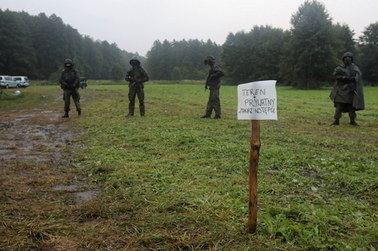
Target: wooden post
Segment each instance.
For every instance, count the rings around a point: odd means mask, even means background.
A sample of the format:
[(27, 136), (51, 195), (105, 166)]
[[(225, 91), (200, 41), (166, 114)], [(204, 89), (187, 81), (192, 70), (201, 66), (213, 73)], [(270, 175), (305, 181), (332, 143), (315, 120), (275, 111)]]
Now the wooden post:
[(252, 132), (250, 145), (251, 147), (250, 151), (249, 174), (249, 206), (248, 223), (248, 227), (247, 232), (252, 234), (256, 232), (257, 220), (257, 204), (258, 200), (257, 191), (257, 172), (258, 168), (259, 152), (261, 144), (260, 139), (260, 120), (251, 120)]

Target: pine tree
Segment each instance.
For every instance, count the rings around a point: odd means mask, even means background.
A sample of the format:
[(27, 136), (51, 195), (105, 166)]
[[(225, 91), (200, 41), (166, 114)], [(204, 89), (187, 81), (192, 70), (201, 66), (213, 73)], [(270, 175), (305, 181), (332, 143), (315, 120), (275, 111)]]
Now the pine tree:
[(334, 67), (334, 62), (335, 54), (332, 45), (332, 22), (323, 4), (315, 0), (311, 1), (306, 1), (291, 18), (292, 27), (290, 40), (285, 47), (285, 54), (281, 63), (281, 73), (285, 75), (285, 78), (291, 80), (293, 86), (300, 89), (312, 89), (319, 88), (323, 82), (327, 80)]

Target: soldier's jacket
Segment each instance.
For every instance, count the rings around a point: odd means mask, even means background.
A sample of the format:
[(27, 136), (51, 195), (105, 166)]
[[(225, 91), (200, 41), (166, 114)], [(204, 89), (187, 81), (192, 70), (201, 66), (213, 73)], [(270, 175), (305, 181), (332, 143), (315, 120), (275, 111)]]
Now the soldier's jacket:
[(129, 82), (129, 86), (132, 87), (142, 87), (143, 89), (143, 83), (148, 81), (149, 79), (148, 75), (147, 74), (143, 68), (139, 66), (134, 66), (127, 72), (126, 77), (125, 79)]
[(336, 103), (348, 103), (353, 105), (356, 110), (364, 110), (364, 101), (363, 90), (362, 75), (357, 65), (350, 63), (352, 64), (347, 66), (345, 65), (340, 65), (335, 68), (333, 75), (335, 76), (336, 80), (330, 95), (330, 98)]
[(66, 90), (70, 90), (75, 89), (80, 87), (80, 75), (78, 71), (73, 68), (67, 69), (66, 67), (66, 69), (62, 71), (61, 76), (59, 81), (62, 89)]
[(210, 89), (219, 89), (220, 87), (220, 78), (225, 75), (224, 74), (220, 66), (215, 64), (213, 65), (211, 65), (210, 68), (208, 76), (206, 82), (206, 86), (209, 86)]

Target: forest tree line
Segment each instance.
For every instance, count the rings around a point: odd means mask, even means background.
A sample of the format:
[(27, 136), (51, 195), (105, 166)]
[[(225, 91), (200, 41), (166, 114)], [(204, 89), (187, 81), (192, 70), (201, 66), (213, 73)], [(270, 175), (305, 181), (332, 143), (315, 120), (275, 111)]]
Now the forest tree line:
[(0, 9), (0, 74), (7, 75), (25, 75), (32, 79), (47, 79), (56, 78), (62, 69), (65, 57), (73, 59), (77, 69), (84, 75), (94, 79), (107, 79), (118, 78), (124, 74), (125, 67), (128, 66), (128, 62), (135, 54), (124, 51), (118, 48), (116, 44), (110, 44), (106, 41), (95, 41), (90, 37), (81, 35), (77, 30), (70, 26), (63, 23), (62, 19), (53, 14), (48, 17), (43, 13), (36, 16), (32, 16), (25, 12), (15, 12), (7, 10), (4, 11)]
[(62, 19), (53, 14), (49, 17), (42, 13), (35, 17), (24, 12), (0, 11), (0, 74), (13, 75), (26, 75), (33, 79), (55, 79), (62, 68), (62, 61), (66, 58), (72, 58), (81, 74), (91, 79), (122, 79), (129, 66), (128, 61), (135, 56), (140, 58), (151, 79), (157, 80), (204, 79), (209, 68), (202, 63), (206, 55), (213, 55), (226, 73), (223, 83), (234, 84), (266, 79), (276, 79), (282, 84), (291, 85), (300, 89), (313, 89), (332, 83), (332, 72), (335, 66), (341, 63), (341, 55), (348, 50), (355, 55), (355, 61), (362, 70), (365, 82), (378, 85), (378, 22), (369, 24), (357, 40), (352, 39), (354, 35), (347, 24), (334, 24), (324, 5), (316, 0), (308, 0), (301, 5), (291, 18), (291, 30), (285, 30), (268, 26), (255, 26), (248, 32), (230, 33), (222, 46), (208, 40), (155, 41), (145, 57), (119, 49), (116, 44), (110, 44), (106, 41), (95, 41), (90, 37), (81, 35), (77, 30), (63, 23)]

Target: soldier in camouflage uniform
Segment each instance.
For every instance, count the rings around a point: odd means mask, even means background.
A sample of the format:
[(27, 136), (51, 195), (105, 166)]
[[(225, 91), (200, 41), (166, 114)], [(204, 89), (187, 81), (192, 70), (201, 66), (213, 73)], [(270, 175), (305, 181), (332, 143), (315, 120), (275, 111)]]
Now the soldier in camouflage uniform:
[(144, 82), (146, 82), (150, 79), (144, 69), (140, 66), (140, 62), (137, 58), (132, 58), (129, 63), (132, 67), (131, 68), (127, 73), (125, 79), (125, 80), (129, 82), (129, 95), (128, 93), (129, 101), (129, 113), (125, 116), (134, 116), (135, 100), (136, 96), (138, 97), (139, 103), (140, 115), (143, 116), (145, 115), (144, 94)]
[(207, 104), (206, 113), (200, 118), (210, 118), (213, 110), (215, 111), (215, 115), (214, 119), (220, 119), (221, 117), (221, 109), (219, 96), (220, 82), (220, 78), (225, 75), (220, 67), (221, 66), (216, 65), (214, 57), (210, 56), (207, 56), (204, 61), (204, 63), (210, 66), (209, 74), (208, 75), (205, 86), (206, 89), (210, 89), (209, 99)]
[(336, 81), (330, 95), (331, 100), (334, 102), (335, 110), (334, 121), (331, 125), (339, 125), (341, 116), (343, 112), (348, 112), (350, 119), (350, 124), (355, 126), (359, 126), (356, 122), (356, 111), (364, 109), (364, 99), (363, 90), (362, 75), (357, 65), (353, 64), (353, 54), (349, 52), (345, 52), (342, 57), (343, 64), (336, 67), (333, 74), (336, 79)]
[(79, 92), (80, 82), (80, 76), (79, 72), (75, 69), (73, 67), (74, 65), (71, 59), (66, 59), (64, 63), (64, 65), (65, 69), (62, 71), (61, 76), (59, 81), (62, 89), (63, 89), (63, 99), (65, 104), (64, 107), (64, 112), (63, 118), (68, 118), (69, 116), (70, 107), (70, 103), (71, 95), (75, 104), (77, 112), (80, 117), (81, 113), (80, 98)]

